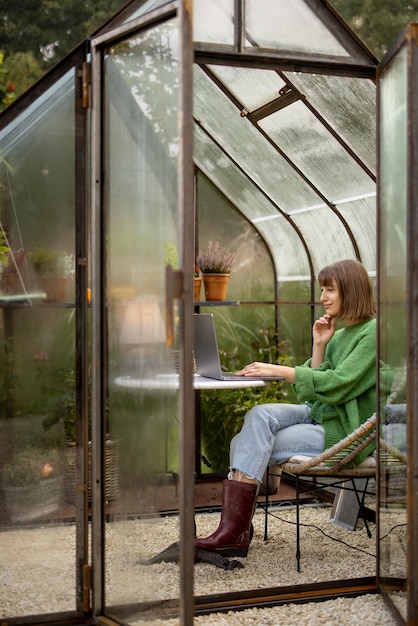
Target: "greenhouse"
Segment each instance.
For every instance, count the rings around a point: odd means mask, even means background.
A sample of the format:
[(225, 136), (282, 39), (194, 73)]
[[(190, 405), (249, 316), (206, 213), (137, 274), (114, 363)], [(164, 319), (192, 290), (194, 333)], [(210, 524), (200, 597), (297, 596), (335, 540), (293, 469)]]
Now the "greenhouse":
[[(3, 623), (192, 624), (196, 616), (377, 593), (397, 624), (414, 624), (418, 619), (417, 537), (418, 511), (418, 403), (413, 399), (418, 392), (417, 253), (416, 114), (417, 24), (410, 24), (380, 63), (325, 0), (133, 0), (0, 114), (0, 538), (4, 578), (0, 592), (0, 612)], [(220, 487), (228, 472), (230, 439), (238, 432), (248, 408), (256, 404), (297, 401), (293, 385), (285, 381), (227, 383), (200, 375), (194, 316), (201, 313), (214, 322), (222, 369), (235, 371), (254, 361), (296, 366), (311, 357), (313, 322), (324, 313), (317, 278), (322, 267), (346, 259), (360, 260), (372, 280), (377, 306), (377, 362), (379, 366), (375, 464), (367, 476), (303, 493), (308, 485), (290, 472), (265, 477), (253, 522), (254, 534), (247, 558), (231, 562), (197, 559), (194, 536), (216, 528), (221, 504)], [(223, 295), (211, 294), (210, 274), (225, 285)], [(394, 372), (389, 397), (381, 372)]]

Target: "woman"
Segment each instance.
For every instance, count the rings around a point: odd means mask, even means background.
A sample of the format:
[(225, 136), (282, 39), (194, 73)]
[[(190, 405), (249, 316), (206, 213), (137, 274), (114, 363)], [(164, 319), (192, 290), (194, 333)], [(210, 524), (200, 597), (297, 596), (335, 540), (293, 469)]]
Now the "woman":
[[(344, 260), (322, 268), (318, 277), (325, 314), (314, 322), (312, 356), (304, 365), (293, 367), (255, 362), (243, 368), (239, 373), (243, 376), (281, 376), (293, 384), (298, 401), (304, 404), (275, 404), (257, 405), (247, 413), (240, 433), (231, 441), (230, 472), (223, 484), (223, 497), (221, 519), (218, 529), (206, 539), (196, 538), (196, 546), (202, 549), (219, 552), (226, 556), (247, 556), (249, 546), (251, 522), (255, 509), (258, 490), (267, 466), (276, 463), (282, 463), (297, 454), (315, 456), (339, 441), (356, 428), (375, 412), (376, 396), (376, 312), (371, 282), (365, 269), (358, 261)], [(359, 463), (372, 452), (370, 446), (355, 460)], [(341, 320), (345, 327), (335, 331), (335, 320)]]

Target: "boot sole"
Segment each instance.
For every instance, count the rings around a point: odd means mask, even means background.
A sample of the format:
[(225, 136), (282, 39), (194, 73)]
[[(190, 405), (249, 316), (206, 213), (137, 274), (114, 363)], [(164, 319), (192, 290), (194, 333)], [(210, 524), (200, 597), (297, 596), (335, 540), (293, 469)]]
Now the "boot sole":
[(234, 548), (230, 547), (232, 548), (227, 548), (217, 549), (211, 550), (207, 548), (201, 548), (203, 549), (214, 553), (219, 554), (225, 557), (243, 557), (241, 558), (247, 557), (248, 553), (248, 547), (247, 549), (243, 548)]

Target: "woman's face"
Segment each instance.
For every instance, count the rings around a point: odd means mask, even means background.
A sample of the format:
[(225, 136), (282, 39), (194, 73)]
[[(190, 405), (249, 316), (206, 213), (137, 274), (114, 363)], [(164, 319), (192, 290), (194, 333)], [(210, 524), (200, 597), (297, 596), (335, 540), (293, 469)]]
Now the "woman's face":
[(332, 284), (327, 286), (321, 286), (321, 295), (320, 300), (324, 307), (325, 308), (325, 312), (333, 317), (338, 317), (340, 313), (341, 305), (341, 300), (338, 288), (335, 280), (332, 280)]

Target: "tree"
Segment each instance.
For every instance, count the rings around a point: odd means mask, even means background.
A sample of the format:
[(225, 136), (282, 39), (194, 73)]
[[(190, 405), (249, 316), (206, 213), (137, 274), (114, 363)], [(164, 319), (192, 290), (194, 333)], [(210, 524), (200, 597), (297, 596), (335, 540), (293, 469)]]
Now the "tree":
[[(22, 93), (48, 69), (66, 55), (125, 4), (126, 0), (21, 0), (14, 2), (7, 0), (0, 0), (0, 110)], [(418, 0), (329, 0), (357, 34), (376, 55), (380, 59), (408, 22), (418, 21)]]
[(34, 57), (31, 51), (19, 52), (9, 55), (4, 61), (4, 56), (0, 52), (0, 111), (18, 97), (38, 79), (42, 75), (42, 70), (39, 63)]
[(0, 111), (41, 77), (44, 72), (67, 54), (111, 16), (124, 4), (126, 0), (23, 0), (13, 3), (8, 0), (0, 0)]
[(377, 58), (381, 59), (391, 45), (409, 22), (418, 21), (418, 0), (331, 0), (332, 4), (365, 44), (370, 48)]
[(124, 4), (127, 0), (23, 0), (13, 3), (8, 0), (0, 0), (0, 35), (1, 49), (6, 57), (18, 52), (32, 52), (35, 58), (44, 69), (54, 64), (74, 48), (103, 22), (110, 17)]

